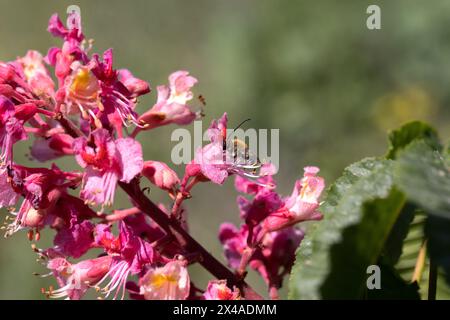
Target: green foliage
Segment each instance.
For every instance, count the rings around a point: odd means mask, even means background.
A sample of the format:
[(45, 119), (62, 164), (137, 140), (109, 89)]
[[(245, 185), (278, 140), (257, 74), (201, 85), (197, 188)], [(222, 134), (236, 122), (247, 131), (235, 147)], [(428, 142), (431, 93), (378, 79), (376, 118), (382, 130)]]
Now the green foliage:
[(435, 147), (435, 149), (440, 149), (440, 145), (438, 137), (436, 131), (432, 127), (425, 123), (418, 121), (415, 121), (408, 123), (396, 130), (391, 131), (389, 134), (389, 145), (388, 152), (385, 158), (391, 159), (395, 159), (398, 152), (402, 150), (412, 142), (416, 140), (422, 139), (426, 141)]
[(385, 244), (383, 253), (384, 257), (389, 264), (394, 265), (398, 262), (402, 254), (403, 250), (403, 245), (406, 238), (407, 238), (410, 227), (414, 219), (416, 212), (416, 206), (406, 202), (395, 224), (392, 229), (390, 234)]
[(396, 182), (408, 195), (410, 199), (418, 205), (424, 208), (428, 213), (450, 219), (450, 172), (444, 161), (444, 159), (441, 154), (423, 141), (418, 141), (413, 143), (401, 153), (397, 162), (395, 170)]
[(402, 152), (399, 157), (395, 172), (397, 184), (408, 194), (409, 198), (431, 215), (427, 219), (425, 230), (426, 237), (429, 239), (428, 243), (430, 256), (444, 269), (448, 283), (450, 284), (450, 257), (449, 259), (450, 248), (450, 171), (443, 156), (423, 141), (419, 141), (413, 143)]
[(445, 154), (444, 153), (445, 160), (447, 167), (450, 167), (450, 145), (448, 146), (447, 147)]
[[(330, 186), (321, 209), (325, 217), (323, 221), (310, 230), (298, 251), (296, 264), (292, 270), (290, 285), (290, 299), (416, 299), (424, 295), (424, 281), (410, 282), (418, 260), (419, 252), (426, 237), (431, 258), (443, 269), (449, 281), (450, 267), (450, 174), (443, 155), (440, 153), (441, 147), (435, 130), (426, 124), (419, 122), (412, 122), (389, 134), (390, 146), (385, 159), (365, 159), (346, 168), (342, 176)], [(382, 285), (380, 290), (367, 290), (367, 266), (375, 264), (380, 265)], [(438, 297), (446, 297), (448, 288), (438, 279)], [(426, 216), (418, 222), (418, 214), (422, 209)], [(427, 267), (429, 262), (425, 257), (419, 266)]]
[[(426, 214), (415, 206), (409, 206), (412, 208), (416, 208), (415, 211), (414, 218), (409, 227), (408, 233), (403, 243), (401, 256), (397, 263), (393, 264), (401, 277), (406, 281), (412, 281), (420, 250), (424, 243), (425, 235), (424, 229), (427, 219)], [(427, 257), (424, 262), (423, 269), (420, 276), (417, 280), (420, 290), (419, 292), (422, 299), (426, 299), (428, 295), (428, 283), (429, 277), (428, 273), (429, 269), (429, 260)], [(450, 288), (446, 285), (443, 272), (439, 272), (437, 284), (437, 299), (450, 299)]]
[(392, 174), (393, 164), (391, 160), (381, 160), (369, 158), (350, 166), (344, 170), (344, 174), (330, 188), (327, 194), (327, 199), (322, 208), (325, 218), (305, 239), (297, 255), (298, 262), (292, 272), (290, 297), (296, 299), (317, 298), (363, 298), (367, 266), (376, 263), (386, 240), (404, 202), (404, 197), (399, 191), (392, 188), (393, 183)]
[(419, 288), (418, 284), (416, 282), (410, 283), (406, 282), (399, 274), (397, 270), (390, 264), (382, 260), (379, 260), (378, 264), (381, 270), (382, 277), (381, 278), (381, 286), (382, 290), (367, 290), (367, 294), (366, 298), (374, 300), (381, 299), (401, 299), (416, 300), (420, 299)]
[(441, 217), (435, 216), (430, 216), (427, 220), (425, 228), (425, 234), (428, 239), (428, 246), (430, 257), (443, 269), (446, 280), (450, 286), (450, 231), (450, 220)]

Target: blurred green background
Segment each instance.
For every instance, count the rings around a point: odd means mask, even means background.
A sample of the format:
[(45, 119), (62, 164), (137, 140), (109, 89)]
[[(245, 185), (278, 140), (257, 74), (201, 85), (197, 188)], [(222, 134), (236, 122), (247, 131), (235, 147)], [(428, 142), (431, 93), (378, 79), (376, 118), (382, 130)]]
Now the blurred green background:
[[(201, 81), (194, 93), (204, 95), (207, 102), (204, 129), (209, 121), (228, 111), (231, 127), (249, 117), (253, 120), (246, 127), (280, 129), (280, 170), (278, 176), (280, 193), (289, 194), (304, 165), (319, 165), (327, 182), (332, 182), (346, 165), (363, 157), (383, 154), (386, 147), (386, 131), (412, 119), (427, 120), (438, 128), (445, 142), (450, 135), (450, 71), (448, 62), (450, 55), (450, 0), (427, 2), (418, 0), (390, 1), (251, 1), (244, 0), (165, 1), (49, 1), (0, 0), (0, 60), (11, 60), (32, 48), (45, 54), (48, 47), (62, 44), (46, 32), (48, 18), (55, 11), (65, 18), (66, 6), (74, 4), (80, 5), (84, 31), (88, 38), (95, 38), (94, 51), (101, 52), (110, 47), (114, 48), (115, 66), (128, 68), (137, 76), (150, 82), (153, 88), (167, 82), (167, 76), (173, 71), (186, 68)], [(190, 226), (193, 235), (223, 261), (221, 247), (217, 239), (218, 226), (224, 221), (239, 222), (232, 179), (223, 187), (206, 184), (195, 187), (192, 199), (187, 202)], [(43, 299), (39, 288), (55, 283), (53, 279), (41, 279), (33, 276), (31, 272), (43, 272), (44, 268), (37, 263), (23, 231), (7, 239), (0, 239), (0, 299)], [(145, 158), (170, 162), (170, 135), (174, 127), (166, 127), (142, 134), (139, 138), (145, 149)], [(369, 4), (379, 4), (382, 11), (382, 29), (374, 31), (366, 29), (366, 9)], [(27, 159), (29, 144), (23, 143), (15, 147), (16, 162), (39, 166)], [(194, 267), (191, 274), (201, 288), (206, 285), (209, 275), (200, 268)], [(148, 109), (157, 98), (154, 92), (142, 100), (138, 112)], [(50, 245), (53, 232), (46, 230), (37, 246), (45, 248)], [(249, 280), (261, 293), (265, 287), (259, 277), (251, 272)], [(167, 196), (152, 189), (151, 196), (156, 201), (169, 203)], [(78, 168), (71, 159), (63, 159), (56, 162), (64, 168)], [(126, 198), (119, 193), (116, 207), (126, 207)], [(173, 168), (180, 172), (184, 168)]]

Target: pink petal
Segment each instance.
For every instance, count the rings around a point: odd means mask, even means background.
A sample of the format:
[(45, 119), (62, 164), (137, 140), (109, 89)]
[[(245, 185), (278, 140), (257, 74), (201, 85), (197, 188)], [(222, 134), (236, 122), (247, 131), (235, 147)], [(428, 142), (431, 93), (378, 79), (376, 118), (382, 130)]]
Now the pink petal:
[(121, 165), (122, 173), (120, 180), (124, 182), (129, 182), (137, 175), (142, 171), (144, 162), (143, 159), (142, 148), (139, 142), (133, 139), (129, 138), (125, 138), (121, 139), (116, 139), (116, 146)]

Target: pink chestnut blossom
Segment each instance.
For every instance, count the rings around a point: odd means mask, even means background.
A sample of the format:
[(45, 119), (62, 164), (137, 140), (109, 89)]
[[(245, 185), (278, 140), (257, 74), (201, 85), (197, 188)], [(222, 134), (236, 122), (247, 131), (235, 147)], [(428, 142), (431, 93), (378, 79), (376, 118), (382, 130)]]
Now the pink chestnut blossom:
[(119, 222), (119, 235), (116, 237), (111, 233), (110, 226), (102, 224), (97, 224), (95, 232), (95, 242), (97, 246), (103, 248), (108, 255), (112, 257), (112, 262), (110, 268), (103, 278), (96, 283), (97, 288), (103, 286), (102, 291), (107, 298), (115, 290), (114, 298), (118, 297), (120, 291), (122, 291), (121, 297), (123, 300), (128, 276), (132, 275), (141, 274), (145, 271), (146, 266), (156, 263), (160, 257), (149, 243), (145, 241), (135, 234), (133, 229), (127, 226), (124, 222)]
[(276, 173), (277, 169), (272, 163), (266, 163), (261, 166), (259, 174), (261, 176), (256, 180), (251, 180), (247, 178), (242, 176), (236, 175), (235, 180), (235, 189), (240, 192), (245, 194), (254, 195), (261, 191), (268, 190), (272, 190), (276, 188), (276, 182), (273, 177)]
[(17, 61), (18, 64), (22, 70), (24, 78), (25, 78), (30, 88), (34, 94), (45, 99), (51, 99), (54, 95), (55, 85), (47, 69), (44, 64), (44, 59), (41, 54), (37, 51), (33, 50), (29, 50), (24, 57), (18, 58)]
[(36, 107), (32, 104), (23, 104), (16, 107), (11, 100), (3, 96), (0, 96), (0, 152), (1, 150), (0, 159), (0, 169), (4, 169), (6, 165), (11, 164), (12, 158), (12, 149), (14, 144), (18, 141), (26, 139), (27, 135), (24, 129), (24, 122), (30, 119), (36, 113)]
[(232, 291), (227, 285), (227, 280), (213, 280), (209, 282), (207, 288), (203, 296), (204, 300), (240, 300), (241, 298), (239, 290), (235, 287)]
[(162, 162), (154, 161), (145, 161), (143, 166), (142, 175), (149, 179), (151, 183), (164, 190), (173, 191), (180, 181), (176, 173), (172, 169), (168, 167), (168, 165)]
[(59, 18), (57, 14), (52, 15), (48, 24), (48, 31), (54, 36), (64, 39), (64, 43), (61, 49), (59, 48), (50, 48), (45, 59), (47, 63), (55, 67), (55, 74), (61, 86), (64, 82), (65, 78), (71, 73), (71, 66), (74, 61), (80, 61), (87, 62), (87, 55), (82, 45), (82, 41), (84, 38), (81, 28), (79, 17), (74, 17), (78, 14), (75, 12), (69, 15), (69, 20), (72, 16), (72, 21), (75, 22), (66, 28)]
[(72, 183), (78, 179), (76, 175), (63, 172), (54, 165), (51, 169), (39, 168), (27, 168), (16, 165), (8, 169), (8, 173), (10, 184), (15, 192), (24, 196), (24, 199), (16, 215), (14, 222), (8, 226), (7, 236), (15, 232), (26, 227), (33, 228), (38, 228), (44, 225), (48, 211), (52, 209), (66, 189)]
[(283, 205), (283, 201), (277, 193), (270, 189), (261, 189), (255, 196), (252, 200), (248, 200), (246, 197), (240, 196), (237, 199), (238, 206), (240, 210), (240, 214), (241, 218), (245, 221), (247, 225), (251, 226), (255, 226), (265, 219), (268, 216), (279, 209)]
[[(92, 71), (95, 76), (98, 80), (100, 85), (101, 113), (111, 116), (116, 113), (122, 121), (123, 125), (127, 126), (131, 123), (142, 128), (142, 120), (138, 120), (138, 116), (134, 109), (137, 101), (137, 97), (150, 92), (150, 86), (144, 81), (136, 78), (127, 70), (117, 71), (113, 69), (113, 56), (112, 49), (109, 49), (103, 53), (103, 60), (101, 61), (98, 54), (94, 54), (90, 62), (93, 66)], [(109, 120), (103, 119), (104, 123)]]
[(19, 103), (31, 102), (29, 101), (33, 99), (32, 91), (23, 75), (19, 73), (18, 67), (16, 62), (5, 63), (0, 60), (0, 94), (8, 98), (13, 99)]
[(58, 108), (67, 114), (80, 113), (84, 119), (92, 119), (96, 127), (99, 128), (108, 123), (110, 118), (116, 114), (120, 117), (122, 124), (128, 126), (129, 121), (140, 127), (138, 116), (134, 110), (137, 97), (150, 91), (149, 85), (144, 81), (134, 77), (128, 70), (124, 69), (117, 71), (112, 68), (113, 58), (111, 49), (105, 51), (101, 60), (98, 54), (93, 54), (91, 59), (87, 56), (89, 48), (84, 49), (84, 36), (81, 31), (80, 18), (76, 13), (69, 14), (67, 29), (55, 14), (50, 20), (48, 29), (53, 35), (65, 39), (62, 48), (51, 48), (47, 54), (46, 61), (55, 67), (55, 71), (60, 87), (55, 96)]
[(86, 65), (82, 65), (79, 61), (75, 61), (70, 66), (69, 72), (64, 80), (64, 84), (58, 91), (57, 99), (59, 104), (62, 106), (61, 110), (67, 114), (76, 114), (81, 113), (81, 116), (86, 120), (92, 117), (96, 123), (96, 127), (101, 127), (101, 124), (97, 117), (96, 112), (103, 109), (100, 99), (100, 85), (98, 80), (92, 71), (93, 63)]
[[(288, 274), (295, 259), (295, 250), (299, 245), (304, 236), (303, 231), (296, 228), (290, 227), (278, 231), (261, 233), (262, 237), (260, 243), (250, 258), (249, 264), (251, 268), (257, 270), (268, 284), (274, 284), (278, 287), (280, 287), (284, 275)], [(248, 250), (248, 228), (246, 224), (242, 225), (239, 229), (229, 223), (225, 223), (220, 226), (219, 238), (224, 247), (224, 253), (230, 267), (237, 270), (240, 266), (241, 260), (246, 250)], [(263, 231), (259, 226), (255, 232), (257, 234)]]
[(224, 141), (226, 141), (226, 134), (228, 118), (225, 112), (219, 120), (213, 120), (207, 132), (211, 143), (198, 149), (195, 154), (194, 163), (198, 165), (202, 175), (211, 181), (218, 184), (223, 184), (225, 180), (230, 174), (231, 165), (226, 163), (226, 154), (224, 154), (223, 145)]
[(322, 220), (322, 214), (317, 210), (319, 206), (319, 198), (325, 186), (323, 178), (317, 176), (319, 169), (316, 167), (304, 167), (304, 177), (300, 180), (296, 182), (294, 189), (290, 197), (285, 202), (283, 207), (269, 215), (264, 222), (264, 227), (269, 231), (274, 231), (297, 223), (302, 221), (313, 220)]
[(73, 151), (72, 147), (74, 139), (70, 135), (62, 133), (53, 133), (49, 138), (44, 137), (35, 139), (30, 151), (31, 156), (38, 161), (43, 162), (61, 157), (67, 155), (73, 155)]
[(4, 172), (0, 172), (0, 208), (9, 207), (15, 205), (18, 200), (19, 196), (19, 194), (15, 192), (9, 182), (10, 179), (5, 171)]
[(224, 250), (224, 254), (229, 266), (234, 269), (238, 269), (241, 261), (242, 256), (244, 253), (244, 251), (247, 247), (248, 230), (248, 226), (244, 224), (239, 229), (234, 225), (230, 223), (222, 223), (219, 230), (219, 239), (223, 246)]
[(102, 256), (102, 257), (81, 261), (75, 264), (72, 264), (64, 258), (58, 257), (49, 260), (46, 267), (51, 270), (61, 288), (45, 292), (50, 298), (61, 298), (66, 297), (72, 300), (77, 300), (81, 299), (88, 289), (96, 284), (110, 269), (112, 258), (109, 256)]
[(77, 257), (82, 255), (91, 247), (93, 240), (93, 235), (92, 224), (86, 223), (91, 219), (99, 216), (80, 199), (69, 194), (63, 189), (60, 188), (59, 192), (52, 192), (58, 197), (53, 197), (51, 205), (47, 209), (39, 211), (43, 216), (41, 224), (33, 226), (38, 227), (49, 226), (58, 232), (54, 238), (55, 250), (67, 256)]
[[(175, 241), (165, 241), (165, 239), (169, 239), (166, 232), (151, 219), (148, 218), (136, 208), (131, 208), (129, 209), (121, 210), (121, 212), (129, 212), (133, 210), (140, 213), (129, 215), (125, 218), (123, 220), (129, 228), (131, 228), (133, 233), (140, 236), (143, 239), (151, 243), (156, 243), (160, 241), (164, 242), (163, 246), (159, 247), (159, 252), (163, 257), (171, 258), (175, 256), (182, 250), (179, 244)], [(169, 213), (165, 207), (161, 204), (157, 206), (168, 215)], [(181, 221), (182, 227), (186, 230), (188, 230), (187, 223), (186, 221)], [(186, 215), (184, 210), (184, 215)]]
[(168, 263), (162, 267), (150, 268), (144, 276), (139, 280), (140, 294), (143, 295), (146, 300), (183, 300), (188, 297), (190, 290), (190, 278), (184, 261), (175, 260)]
[(47, 30), (54, 36), (57, 37), (62, 38), (67, 41), (73, 41), (79, 43), (84, 39), (84, 35), (82, 34), (82, 30), (80, 18), (78, 13), (76, 11), (69, 13), (67, 20), (67, 27), (65, 27), (59, 18), (58, 14), (54, 14), (50, 17)]
[(136, 78), (129, 70), (125, 69), (121, 69), (119, 70), (118, 71), (118, 81), (120, 81), (126, 88), (129, 92), (131, 97), (136, 97), (149, 93), (151, 89), (149, 85), (146, 81)]
[(193, 94), (190, 89), (198, 82), (197, 79), (189, 75), (188, 71), (178, 71), (173, 73), (169, 77), (169, 86), (157, 86), (158, 96), (156, 104), (148, 111), (141, 115), (139, 120), (146, 124), (145, 129), (149, 129), (173, 123), (180, 125), (184, 125), (189, 124), (197, 118), (199, 114), (192, 111), (190, 106), (186, 103), (193, 98)]
[(93, 237), (94, 225), (89, 221), (85, 220), (80, 223), (73, 222), (72, 225), (67, 228), (63, 228), (59, 230), (54, 239), (55, 249), (67, 255), (75, 258), (79, 258), (89, 250), (93, 246), (94, 242), (94, 235)]
[(256, 251), (250, 262), (250, 267), (253, 269), (258, 271), (268, 285), (280, 288), (283, 280), (284, 276), (289, 274), (292, 266), (295, 260), (295, 252), (304, 237), (304, 232), (300, 229), (294, 227), (290, 227), (278, 231), (266, 233), (261, 243), (261, 249)]
[(264, 219), (284, 205), (284, 202), (282, 198), (275, 190), (276, 185), (272, 175), (274, 174), (276, 170), (274, 165), (270, 164), (264, 164), (261, 168), (260, 173), (261, 177), (256, 180), (249, 180), (237, 175), (235, 179), (235, 188), (239, 191), (253, 196), (252, 200), (247, 197), (241, 196), (237, 196), (237, 202), (240, 212), (240, 216), (245, 222), (249, 231), (249, 241), (253, 241), (253, 229), (261, 223)]
[(87, 138), (76, 138), (73, 144), (73, 148), (77, 161), (85, 170), (83, 181), (83, 189), (81, 193), (82, 198), (91, 203), (103, 205), (112, 205), (116, 187), (118, 181), (130, 182), (133, 178), (141, 172), (143, 168), (142, 146), (136, 140), (129, 138), (121, 138), (114, 140), (106, 129), (98, 129), (92, 132), (93, 147), (89, 146)]
[[(213, 120), (207, 132), (211, 143), (199, 148), (196, 150), (194, 159), (191, 163), (187, 165), (184, 180), (194, 177), (202, 181), (210, 181), (217, 184), (223, 184), (230, 175), (236, 174), (245, 178), (258, 179), (264, 175), (268, 175), (275, 167), (266, 165), (265, 167), (258, 162), (250, 160), (235, 158), (232, 151), (226, 146), (233, 142), (227, 140), (227, 125), (228, 119), (226, 112), (219, 120)], [(259, 170), (263, 168), (263, 173)]]
[[(176, 71), (169, 76), (169, 85), (157, 87), (158, 98), (153, 107), (142, 115), (137, 114), (138, 98), (151, 91), (147, 81), (136, 78), (128, 69), (114, 69), (112, 48), (102, 54), (92, 53), (92, 42), (85, 40), (79, 15), (73, 11), (68, 17), (66, 27), (55, 14), (50, 19), (47, 31), (64, 40), (61, 48), (50, 48), (45, 58), (32, 49), (12, 62), (0, 62), (0, 207), (6, 207), (15, 218), (6, 228), (6, 236), (26, 228), (29, 240), (39, 241), (41, 231), (46, 227), (56, 232), (52, 247), (42, 250), (33, 245), (33, 250), (44, 260), (60, 287), (43, 292), (49, 297), (79, 299), (92, 287), (105, 297), (124, 298), (127, 290), (132, 299), (210, 299), (229, 300), (260, 297), (242, 282), (247, 266), (259, 272), (270, 288), (271, 297), (276, 297), (276, 291), (293, 264), (295, 250), (303, 238), (303, 231), (293, 227), (294, 223), (322, 218), (318, 208), (324, 182), (315, 167), (306, 167), (303, 179), (297, 182), (291, 197), (283, 198), (276, 192), (275, 167), (242, 157), (243, 152), (231, 151), (227, 135), (227, 114), (212, 122), (208, 130), (209, 144), (196, 150), (194, 160), (186, 166), (183, 180), (165, 163), (151, 160), (144, 162), (141, 146), (135, 137), (138, 132), (170, 124), (186, 125), (203, 115), (191, 107), (192, 89), (198, 80), (185, 71)], [(239, 228), (229, 223), (221, 225), (219, 235), (229, 265), (236, 270), (235, 274), (224, 268), (214, 268), (215, 259), (190, 236), (184, 202), (197, 182), (210, 182), (221, 185), (230, 175), (235, 175), (235, 189), (242, 193), (238, 198), (238, 207), (243, 223)], [(32, 159), (44, 162), (71, 154), (84, 170), (78, 171), (63, 171), (53, 164), (48, 168), (32, 168), (14, 163), (13, 147), (17, 141), (34, 138), (31, 150)], [(186, 266), (198, 262), (221, 280), (210, 280), (204, 294), (191, 281)], [(140, 184), (141, 174), (160, 189), (168, 191), (173, 202), (171, 207), (166, 204), (154, 204), (147, 196)], [(129, 195), (131, 204), (128, 209), (104, 212), (106, 206), (112, 205), (118, 184)], [(101, 255), (95, 259), (79, 260), (86, 254), (92, 254), (92, 250), (101, 250)], [(44, 62), (55, 68), (51, 76)], [(135, 125), (136, 129), (130, 133), (125, 126)], [(101, 212), (95, 212), (92, 207), (100, 204)], [(53, 74), (58, 79), (56, 84), (52, 79)], [(236, 141), (242, 148), (246, 143)], [(74, 196), (71, 190), (80, 191)]]

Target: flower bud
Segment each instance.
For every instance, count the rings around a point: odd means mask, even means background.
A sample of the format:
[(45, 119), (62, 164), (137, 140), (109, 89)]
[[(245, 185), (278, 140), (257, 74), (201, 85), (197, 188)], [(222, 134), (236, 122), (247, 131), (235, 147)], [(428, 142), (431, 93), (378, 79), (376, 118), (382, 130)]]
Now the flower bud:
[(142, 173), (145, 177), (149, 179), (151, 183), (164, 190), (170, 191), (174, 189), (180, 182), (180, 181), (176, 173), (163, 162), (153, 161), (146, 161), (143, 168)]

